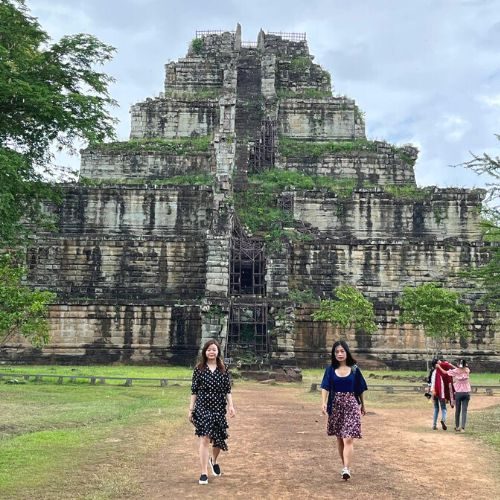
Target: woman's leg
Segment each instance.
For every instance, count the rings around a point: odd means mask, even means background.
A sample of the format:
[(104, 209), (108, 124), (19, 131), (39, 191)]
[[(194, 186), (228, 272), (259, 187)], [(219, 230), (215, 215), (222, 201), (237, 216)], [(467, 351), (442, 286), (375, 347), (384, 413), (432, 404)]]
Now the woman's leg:
[(344, 440), (341, 438), (337, 437), (337, 446), (339, 455), (342, 461), (343, 466), (345, 466), (344, 457)]
[(462, 394), (457, 392), (456, 394), (456, 398), (455, 405), (456, 403), (455, 410), (455, 429), (458, 430), (460, 426), (460, 418), (462, 403), (463, 403)]
[(463, 405), (462, 410), (462, 418), (461, 425), (462, 429), (466, 429), (465, 428), (467, 417), (468, 406), (470, 398), (470, 394), (467, 393), (464, 398), (462, 404)]
[(209, 452), (210, 438), (207, 436), (201, 436), (199, 446), (199, 453), (201, 469), (201, 474), (208, 475), (208, 466)]
[(351, 460), (352, 462), (353, 452), (353, 441), (354, 441), (352, 437), (348, 437), (350, 438), (343, 438), (343, 463), (344, 467), (350, 468)]
[(217, 457), (218, 457), (221, 450), (217, 447), (213, 447), (212, 450), (212, 459), (214, 464), (218, 463), (217, 462)]
[(433, 398), (433, 404), (434, 408), (433, 417), (433, 429), (435, 429), (437, 425), (437, 421), (439, 410), (439, 403), (438, 398), (434, 397)]
[(442, 421), (446, 423), (447, 413), (446, 401), (444, 400), (440, 400), (441, 407), (441, 411)]

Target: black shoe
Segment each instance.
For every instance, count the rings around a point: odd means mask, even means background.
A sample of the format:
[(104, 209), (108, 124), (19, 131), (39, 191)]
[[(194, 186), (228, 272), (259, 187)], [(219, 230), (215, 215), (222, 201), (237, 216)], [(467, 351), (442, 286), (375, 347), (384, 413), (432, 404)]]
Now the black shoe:
[(445, 431), (447, 430), (447, 426), (445, 422), (443, 421), (445, 420), (441, 420), (441, 425), (443, 430)]
[(206, 474), (202, 474), (201, 476), (200, 474), (199, 483), (201, 485), (208, 484), (208, 476)]
[(344, 467), (341, 473), (341, 476), (343, 480), (347, 481), (351, 476), (349, 469), (346, 467)]
[(209, 458), (209, 463), (211, 467), (213, 475), (216, 476), (220, 476), (221, 474), (221, 470), (219, 464), (214, 464), (213, 461), (212, 457)]

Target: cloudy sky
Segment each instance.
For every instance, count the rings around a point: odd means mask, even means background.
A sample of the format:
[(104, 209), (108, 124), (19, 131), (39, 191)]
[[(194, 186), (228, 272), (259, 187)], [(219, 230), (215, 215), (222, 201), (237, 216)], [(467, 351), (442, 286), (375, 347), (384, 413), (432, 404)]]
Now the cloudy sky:
[(471, 158), (470, 152), (500, 155), (500, 143), (494, 135), (500, 132), (500, 0), (282, 0), (254, 0), (250, 2), (221, 0), (27, 0), (27, 5), (54, 41), (66, 34), (90, 33), (118, 49), (114, 60), (104, 67), (116, 80), (110, 91), (121, 106), (113, 111), (120, 122), (117, 132), (119, 139), (125, 140), (130, 133), (129, 106), (163, 91), (164, 63), (184, 56), (196, 30), (216, 29), (233, 30), (238, 22), (242, 25), (243, 41), (255, 41), (260, 27), (266, 31), (306, 32), (310, 52), (315, 55), (315, 61), (331, 73), (335, 93), (352, 97), (366, 114), (367, 136), (371, 139), (383, 139), (396, 144), (413, 143), (421, 150), (416, 170), (418, 185), (457, 186), (480, 186), (484, 182), (470, 171), (449, 167)]

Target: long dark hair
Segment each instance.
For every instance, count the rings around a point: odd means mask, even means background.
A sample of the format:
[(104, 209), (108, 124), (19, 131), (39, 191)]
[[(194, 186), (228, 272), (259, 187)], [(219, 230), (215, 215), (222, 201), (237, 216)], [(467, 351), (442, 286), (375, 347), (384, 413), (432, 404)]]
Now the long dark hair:
[(461, 358), (458, 360), (457, 367), (462, 368), (468, 368), (468, 364), (466, 360), (467, 359)]
[(222, 372), (226, 370), (224, 363), (221, 357), (221, 348), (219, 343), (214, 339), (209, 339), (204, 345), (202, 349), (201, 355), (201, 359), (196, 367), (201, 370), (207, 368), (207, 361), (208, 361), (206, 353), (207, 349), (212, 345), (215, 345), (218, 350), (217, 358), (216, 356), (217, 369)]
[(356, 364), (356, 360), (353, 357), (350, 351), (348, 344), (343, 340), (339, 340), (334, 343), (332, 348), (331, 357), (331, 364), (333, 368), (337, 368), (340, 366), (335, 356), (335, 351), (338, 346), (340, 346), (345, 350), (346, 354), (346, 365), (351, 367)]

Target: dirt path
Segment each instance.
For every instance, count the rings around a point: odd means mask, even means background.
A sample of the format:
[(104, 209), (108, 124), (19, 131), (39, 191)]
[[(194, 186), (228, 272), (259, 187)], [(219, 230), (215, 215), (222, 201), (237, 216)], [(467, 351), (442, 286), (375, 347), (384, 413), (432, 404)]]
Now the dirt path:
[[(271, 391), (264, 385), (251, 384), (235, 388), (234, 397), (238, 411), (237, 417), (230, 421), (229, 453), (222, 454), (220, 462), (224, 475), (216, 478), (209, 475), (209, 486), (197, 485), (198, 474), (197, 448), (192, 429), (187, 424), (179, 436), (153, 456), (142, 472), (141, 489), (147, 499), (197, 498), (209, 495), (224, 498), (267, 499), (288, 499), (301, 497), (319, 499), (347, 497), (353, 499), (375, 499), (446, 498), (453, 497), (482, 499), (500, 498), (499, 455), (484, 449), (480, 444), (452, 431), (429, 431), (431, 408), (414, 410), (387, 409), (370, 411), (363, 419), (363, 439), (355, 441), (355, 453), (352, 479), (346, 483), (340, 479), (340, 462), (334, 446), (335, 440), (325, 435), (325, 422), (314, 402), (304, 401), (303, 390), (295, 387), (273, 387)], [(475, 396), (472, 407), (477, 408), (497, 403), (499, 398)], [(455, 467), (457, 455), (463, 457)]]

